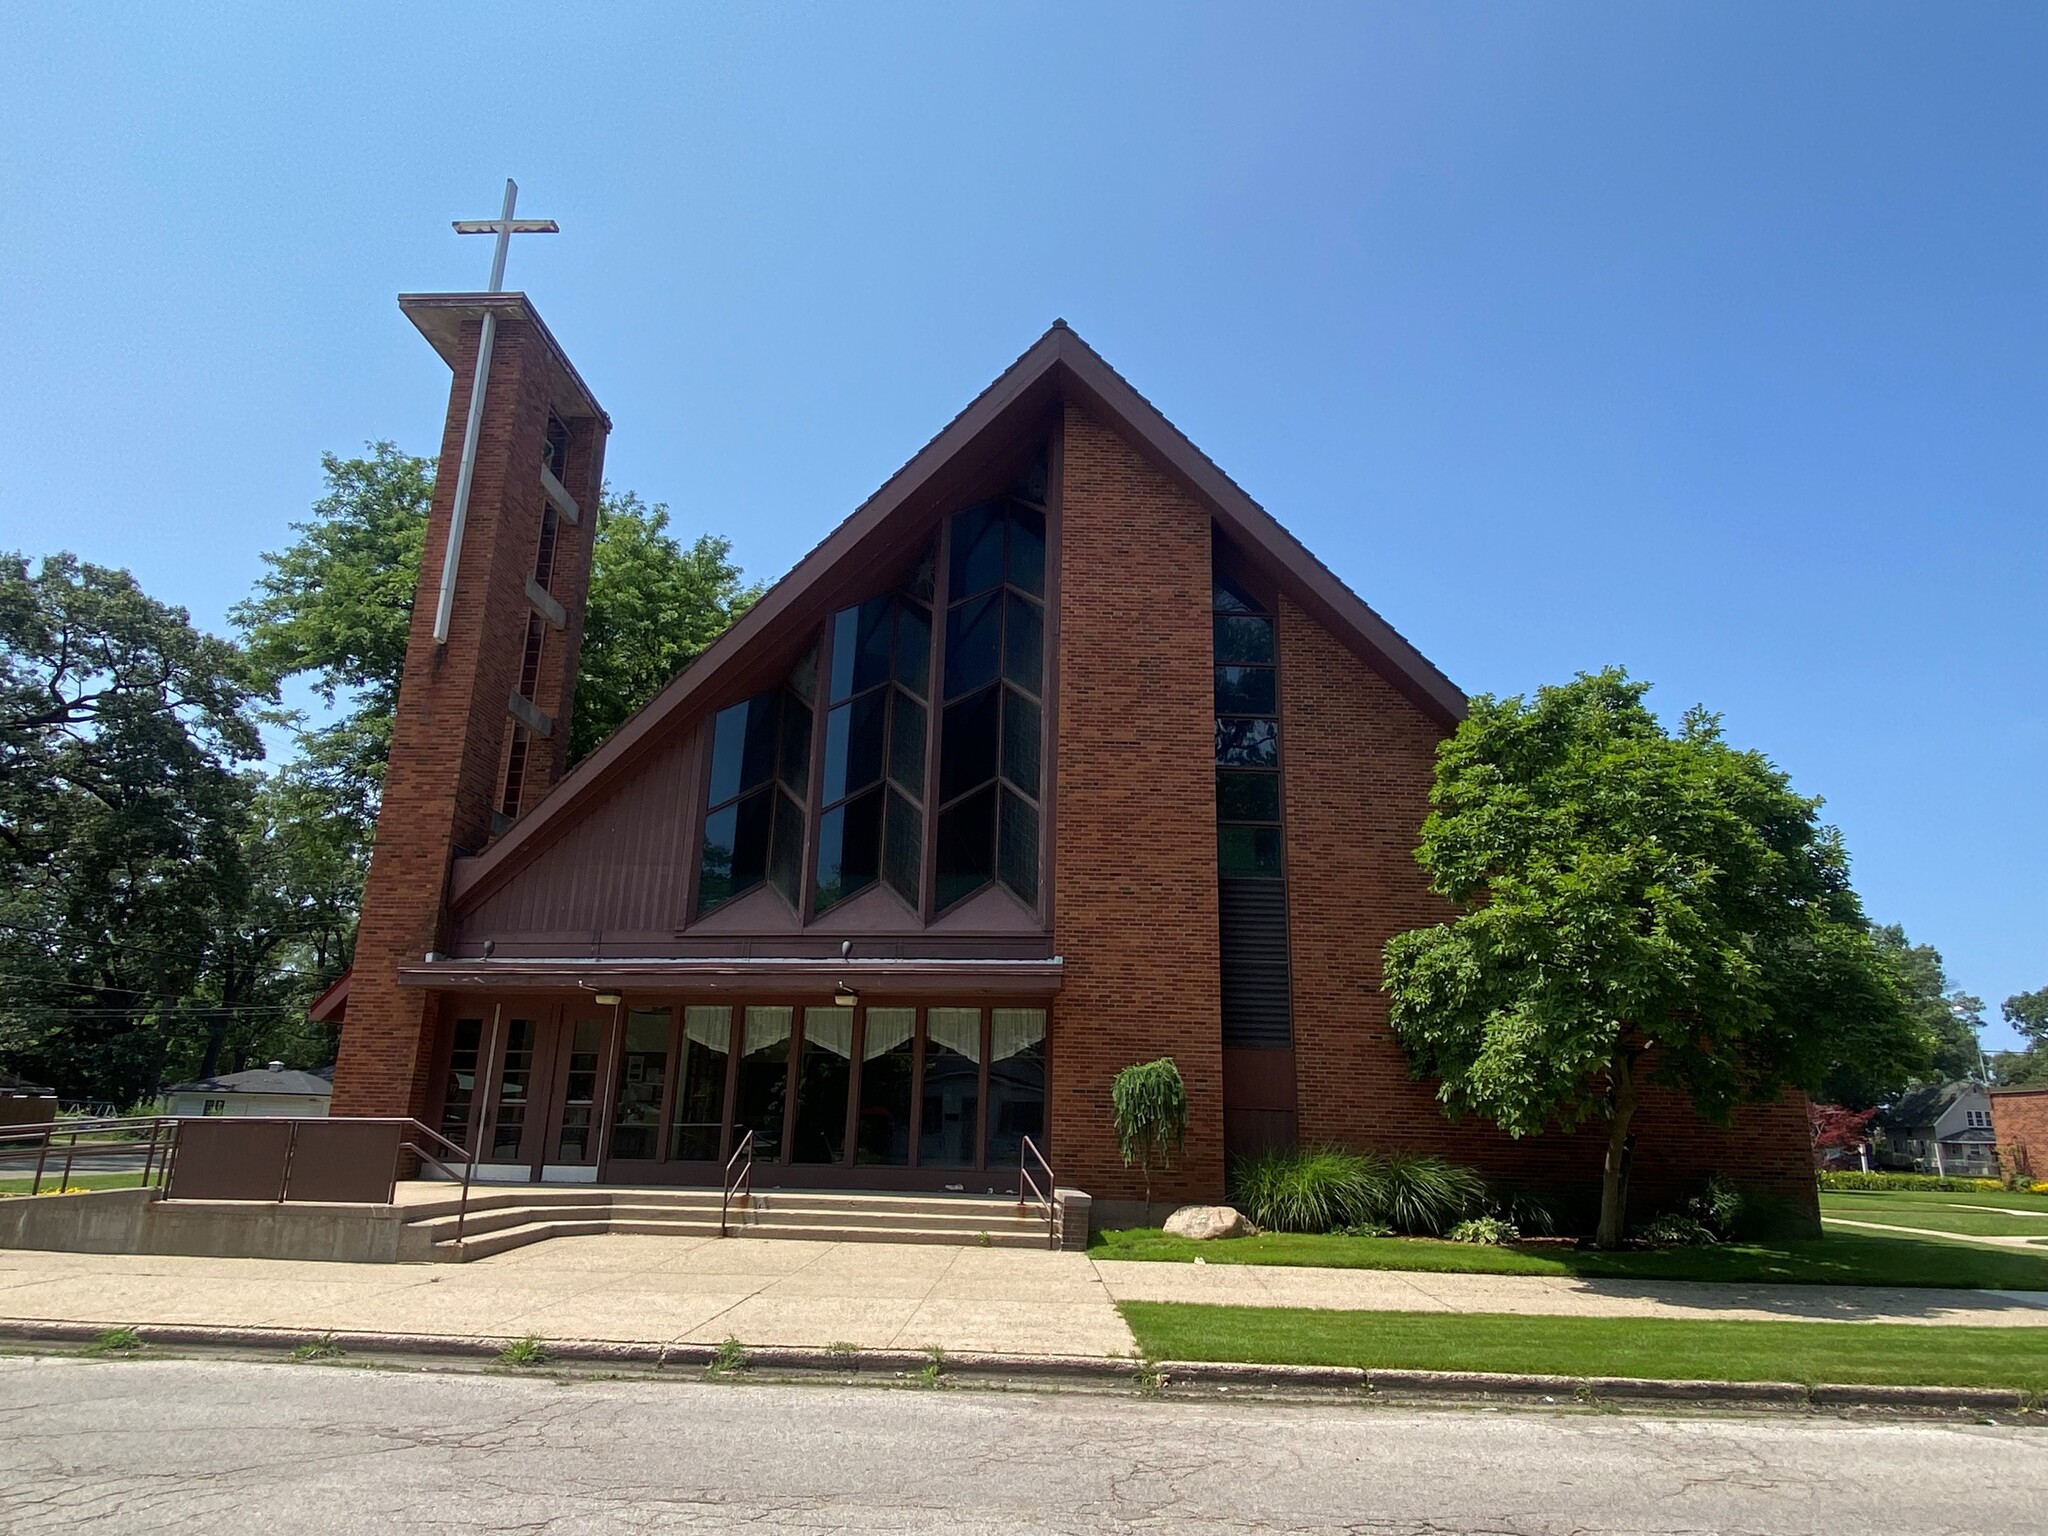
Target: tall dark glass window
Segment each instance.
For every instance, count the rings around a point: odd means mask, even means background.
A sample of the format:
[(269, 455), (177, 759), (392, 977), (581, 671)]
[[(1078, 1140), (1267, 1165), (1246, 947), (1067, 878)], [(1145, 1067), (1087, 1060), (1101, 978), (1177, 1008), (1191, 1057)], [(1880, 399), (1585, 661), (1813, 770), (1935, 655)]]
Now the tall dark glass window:
[(714, 722), (709, 794), (700, 859), (698, 910), (701, 915), (766, 881), (794, 906), (800, 898), (816, 664), (814, 649), (783, 684), (719, 712)]
[(1232, 1046), (1285, 1046), (1291, 1041), (1291, 998), (1282, 817), (1283, 805), (1275, 617), (1248, 589), (1224, 573), (1219, 562), (1213, 589), (1214, 675), (1220, 964), (1223, 1043)]
[(1224, 878), (1280, 879), (1282, 872), (1280, 820), (1279, 726), (1273, 619), (1243, 587), (1219, 573), (1214, 585), (1214, 650), (1219, 874)]
[(966, 508), (949, 518), (947, 609), (944, 634), (943, 707), (939, 735), (936, 906), (943, 911), (992, 882), (1002, 883), (1028, 905), (1037, 906), (1039, 891), (1045, 627), (1045, 511), (1024, 497), (1044, 494), (1042, 469), (1036, 467), (1012, 494)]
[(837, 613), (831, 621), (831, 671), (823, 753), (814, 910), (822, 912), (880, 880), (915, 908), (919, 906), (923, 851), (927, 706), (932, 660), (931, 557), (928, 553), (911, 569), (898, 589)]

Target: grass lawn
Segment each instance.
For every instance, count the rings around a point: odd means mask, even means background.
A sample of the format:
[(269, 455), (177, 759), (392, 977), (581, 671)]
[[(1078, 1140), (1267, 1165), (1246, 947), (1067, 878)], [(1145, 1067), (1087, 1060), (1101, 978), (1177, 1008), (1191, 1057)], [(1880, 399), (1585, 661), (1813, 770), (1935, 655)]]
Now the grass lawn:
[[(1938, 1192), (1843, 1192), (1822, 1192), (1819, 1202), (1823, 1215), (1965, 1234), (2032, 1237), (2048, 1242), (2048, 1197), (1999, 1193), (1979, 1195)], [(2013, 1214), (2005, 1215), (1975, 1207), (1993, 1206)]]
[(1532, 1317), (1520, 1315), (1337, 1311), (1126, 1302), (1119, 1307), (1147, 1358), (1600, 1376), (1995, 1387), (2048, 1392), (2048, 1328), (2003, 1328), (1807, 1322)]
[[(142, 1181), (142, 1173), (137, 1170), (128, 1172), (84, 1173), (74, 1171), (65, 1187), (73, 1189), (101, 1190), (137, 1187)], [(0, 1195), (29, 1195), (33, 1182), (33, 1169), (29, 1173), (0, 1175)], [(54, 1161), (54, 1165), (46, 1169), (42, 1182), (42, 1193), (53, 1193), (62, 1182), (62, 1161)]]
[(1820, 1239), (1715, 1246), (1711, 1248), (1601, 1252), (1562, 1244), (1492, 1247), (1414, 1238), (1372, 1238), (1279, 1234), (1198, 1243), (1145, 1228), (1100, 1233), (1089, 1248), (1093, 1258), (1190, 1262), (1197, 1256), (1212, 1264), (1236, 1263), (1423, 1271), (1678, 1280), (2048, 1290), (2048, 1252), (1997, 1249), (1898, 1234), (1836, 1228)]

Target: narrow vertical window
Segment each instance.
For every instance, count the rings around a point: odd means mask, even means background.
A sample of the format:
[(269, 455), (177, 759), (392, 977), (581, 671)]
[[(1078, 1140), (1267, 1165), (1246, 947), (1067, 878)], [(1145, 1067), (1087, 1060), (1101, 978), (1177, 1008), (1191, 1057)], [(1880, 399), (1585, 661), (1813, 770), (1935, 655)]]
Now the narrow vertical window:
[(1015, 493), (954, 512), (948, 524), (948, 602), (944, 630), (943, 696), (939, 735), (936, 904), (942, 911), (992, 883), (1000, 883), (1030, 907), (1038, 905), (1043, 757), (1045, 512)]
[(1262, 602), (1218, 567), (1212, 593), (1219, 927), (1223, 1043), (1232, 1046), (1283, 1046), (1291, 1042), (1291, 1008), (1282, 806), (1281, 744), (1275, 619)]
[(928, 554), (914, 564), (897, 589), (836, 613), (831, 621), (831, 661), (822, 763), (814, 909), (819, 914), (880, 881), (917, 908), (922, 860), (926, 708), (931, 669), (931, 559)]
[(783, 684), (721, 711), (714, 719), (710, 777), (700, 856), (697, 909), (702, 914), (766, 882), (794, 906), (800, 898), (816, 657), (810, 653)]

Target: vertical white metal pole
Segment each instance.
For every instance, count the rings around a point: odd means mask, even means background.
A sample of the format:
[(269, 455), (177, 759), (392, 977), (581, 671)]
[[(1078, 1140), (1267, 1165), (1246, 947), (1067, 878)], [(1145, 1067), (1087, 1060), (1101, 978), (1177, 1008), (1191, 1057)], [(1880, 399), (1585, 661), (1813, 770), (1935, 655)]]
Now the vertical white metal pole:
[[(486, 310), (481, 324), (472, 390), (436, 608), (433, 636), (436, 646), (444, 646), (448, 639), (463, 536), (470, 495), (496, 327), (496, 311)], [(517, 195), (516, 182), (507, 179), (488, 292), (501, 292)]]
[(460, 554), (472, 484), (489, 369), (496, 330), (496, 312), (485, 311), (480, 332), (471, 399), (446, 546), (434, 624), (434, 640), (437, 646), (445, 645), (449, 635)]

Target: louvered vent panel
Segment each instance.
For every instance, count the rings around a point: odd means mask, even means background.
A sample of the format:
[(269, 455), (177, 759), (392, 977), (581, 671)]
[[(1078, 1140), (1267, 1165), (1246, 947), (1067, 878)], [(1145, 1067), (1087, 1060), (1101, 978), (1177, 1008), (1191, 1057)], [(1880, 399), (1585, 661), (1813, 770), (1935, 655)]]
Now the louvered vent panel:
[(1219, 899), (1223, 1045), (1228, 1046), (1282, 1046), (1291, 1044), (1291, 1003), (1285, 882), (1275, 880), (1223, 878), (1219, 882)]

